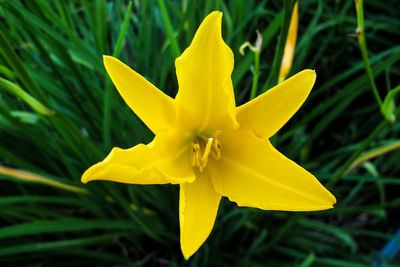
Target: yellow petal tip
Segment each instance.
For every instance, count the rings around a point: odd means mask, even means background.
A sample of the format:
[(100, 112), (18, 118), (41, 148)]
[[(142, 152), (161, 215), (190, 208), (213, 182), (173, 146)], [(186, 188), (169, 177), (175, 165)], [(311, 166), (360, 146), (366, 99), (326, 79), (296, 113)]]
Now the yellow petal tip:
[(222, 16), (223, 12), (219, 11), (215, 11), (211, 12), (208, 16), (214, 15), (218, 15)]
[(203, 23), (210, 20), (215, 20), (215, 23), (219, 23), (220, 24), (222, 20), (223, 13), (220, 11), (214, 11), (212, 12), (208, 15), (207, 16), (204, 20)]
[(316, 73), (316, 70), (314, 69), (306, 69), (302, 70), (305, 72), (309, 72)]
[(185, 260), (188, 261), (190, 258), (196, 251), (192, 252), (188, 251), (188, 249), (183, 249), (182, 247), (182, 253)]
[(305, 75), (310, 75), (308, 76), (312, 77), (313, 83), (311, 84), (314, 84), (316, 79), (316, 73), (315, 69), (306, 69), (302, 71)]
[(107, 65), (114, 63), (118, 61), (119, 60), (111, 56), (107, 55), (103, 55), (103, 62), (106, 67), (107, 70)]
[(84, 184), (86, 184), (88, 182), (87, 175), (86, 177), (84, 173), (81, 178), (81, 182)]
[(107, 60), (109, 60), (113, 58), (112, 56), (104, 55), (103, 56), (103, 61), (105, 64)]
[(82, 174), (81, 178), (81, 182), (84, 184), (85, 184), (90, 181), (94, 179), (90, 179), (90, 173), (92, 173), (91, 168), (92, 170), (92, 167), (88, 169)]

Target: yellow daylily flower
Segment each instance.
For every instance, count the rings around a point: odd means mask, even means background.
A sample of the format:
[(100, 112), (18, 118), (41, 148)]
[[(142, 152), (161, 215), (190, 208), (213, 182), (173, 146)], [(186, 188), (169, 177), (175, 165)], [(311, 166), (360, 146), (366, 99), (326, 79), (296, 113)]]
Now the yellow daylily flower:
[(154, 140), (147, 145), (141, 144), (129, 149), (113, 148), (105, 160), (90, 167), (82, 176), (82, 182), (97, 180), (108, 180), (132, 184), (180, 184), (179, 212), (182, 253), (186, 259), (193, 255), (206, 240), (213, 227), (221, 197), (225, 196), (239, 205), (269, 210), (302, 211), (320, 210), (332, 208), (336, 200), (334, 196), (320, 184), (314, 176), (276, 150), (267, 139), (273, 135), (289, 120), (306, 99), (315, 81), (316, 76), (313, 70), (305, 70), (301, 72), (242, 106), (236, 107), (231, 77), (234, 61), (233, 53), (222, 39), (221, 30), (222, 12), (212, 12), (203, 21), (197, 31), (191, 44), (175, 62), (179, 88), (175, 100), (169, 97), (116, 58), (105, 56), (104, 63), (108, 73), (120, 94), (129, 106), (155, 134)]

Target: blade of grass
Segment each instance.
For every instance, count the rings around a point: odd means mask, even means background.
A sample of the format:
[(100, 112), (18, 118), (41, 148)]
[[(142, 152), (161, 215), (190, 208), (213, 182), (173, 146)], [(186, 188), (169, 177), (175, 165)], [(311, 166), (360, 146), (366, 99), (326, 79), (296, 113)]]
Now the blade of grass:
[(165, 6), (164, 0), (158, 0), (158, 3), (161, 13), (164, 26), (165, 26), (166, 34), (170, 43), (172, 57), (175, 58), (179, 57), (181, 53), (181, 51), (179, 47), (178, 42), (175, 35), (168, 13)]
[(276, 51), (272, 65), (271, 71), (267, 79), (262, 88), (261, 93), (265, 92), (265, 91), (278, 83), (278, 77), (284, 51), (286, 41), (289, 28), (292, 15), (293, 8), (294, 2), (293, 0), (285, 0), (283, 9), (284, 13), (281, 26), (280, 33), (278, 40)]
[(92, 220), (76, 218), (63, 218), (63, 219), (40, 221), (41, 220), (26, 223), (18, 224), (1, 228), (0, 229), (0, 239), (14, 238), (22, 236), (30, 235), (51, 233), (66, 232), (89, 231), (102, 229), (113, 230), (136, 230), (139, 228), (133, 224), (130, 220)]
[[(361, 154), (370, 144), (381, 132), (383, 130), (389, 125), (389, 122), (385, 120), (380, 123), (371, 133), (362, 143), (357, 150), (353, 152), (351, 156), (347, 159), (345, 163), (341, 165), (341, 166), (335, 173), (329, 181), (326, 186), (331, 188), (334, 184), (338, 182), (345, 172), (351, 165)], [(398, 108), (395, 112), (395, 116), (398, 116), (400, 113), (400, 108)]]
[[(103, 135), (105, 147), (108, 150), (111, 146), (111, 123), (112, 101), (113, 97), (111, 84), (110, 83), (110, 79), (107, 77), (105, 84), (105, 89), (103, 103), (104, 103), (103, 108)], [(119, 33), (116, 45), (115, 46), (113, 54), (113, 57), (118, 57), (120, 53), (122, 45), (126, 35), (129, 23), (130, 16), (132, 8), (132, 2), (130, 2), (125, 13), (123, 24)]]
[(24, 243), (19, 245), (4, 247), (6, 248), (0, 248), (0, 256), (12, 255), (16, 254), (38, 252), (49, 250), (60, 249), (64, 248), (73, 247), (87, 246), (100, 243), (112, 239), (125, 235), (124, 233), (110, 233), (112, 234), (97, 235), (89, 237), (70, 239), (59, 241), (42, 242), (28, 243)]
[(26, 181), (43, 184), (69, 191), (77, 193), (86, 194), (90, 193), (85, 189), (75, 186), (66, 184), (46, 177), (29, 172), (14, 169), (6, 167), (0, 165), (0, 174), (3, 175), (16, 179)]
[(6, 89), (13, 94), (19, 97), (30, 106), (34, 110), (40, 114), (47, 115), (45, 116), (50, 116), (54, 115), (54, 111), (46, 107), (36, 99), (23, 90), (23, 89), (14, 83), (11, 82), (0, 77), (0, 87)]

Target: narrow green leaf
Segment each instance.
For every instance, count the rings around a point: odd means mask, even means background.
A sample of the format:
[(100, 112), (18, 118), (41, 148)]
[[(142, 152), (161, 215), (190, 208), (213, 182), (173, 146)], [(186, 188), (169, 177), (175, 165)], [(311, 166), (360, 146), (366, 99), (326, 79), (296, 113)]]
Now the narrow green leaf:
[(314, 253), (310, 253), (298, 267), (307, 267), (312, 265), (315, 260), (315, 255)]
[(49, 250), (54, 249), (59, 249), (69, 247), (73, 247), (86, 246), (103, 242), (123, 235), (123, 233), (111, 233), (113, 234), (97, 235), (91, 237), (87, 237), (74, 239), (70, 239), (59, 241), (43, 242), (27, 243), (22, 243), (18, 245), (12, 246), (8, 246), (0, 249), (0, 256), (20, 254), (20, 253), (37, 252)]
[(23, 223), (4, 227), (0, 228), (0, 239), (10, 238), (14, 238), (27, 235), (31, 235), (48, 233), (65, 232), (71, 232), (93, 230), (103, 229), (112, 230), (118, 229), (121, 230), (129, 230), (139, 229), (132, 221), (126, 220), (92, 220), (86, 219), (68, 218), (63, 219), (43, 221), (38, 220), (33, 222)]
[(30, 124), (35, 124), (39, 121), (40, 117), (36, 114), (32, 113), (33, 112), (20, 111), (14, 110), (16, 111), (10, 111), (11, 116), (12, 116), (19, 119), (22, 122)]
[(180, 56), (181, 52), (174, 32), (173, 29), (168, 13), (165, 6), (164, 0), (158, 0), (158, 4), (160, 8), (163, 22), (164, 24), (167, 36), (170, 42), (171, 47), (171, 51), (173, 58), (176, 58)]
[(48, 103), (47, 98), (42, 90), (38, 87), (36, 83), (31, 77), (21, 61), (5, 37), (0, 30), (0, 52), (8, 63), (14, 70), (14, 72), (20, 79), (29, 92), (35, 97), (37, 97), (39, 101), (43, 102), (46, 106)]
[[(110, 78), (106, 77), (105, 88), (103, 103), (104, 103), (103, 108), (103, 135), (105, 146), (108, 150), (111, 145), (111, 120), (112, 102), (113, 96), (112, 91), (113, 89), (110, 83)], [(116, 45), (115, 46), (113, 54), (114, 57), (118, 57), (121, 51), (121, 48), (127, 32), (132, 6), (132, 2), (130, 1), (125, 14), (123, 24), (119, 33)]]
[(130, 1), (126, 10), (123, 22), (123, 24), (119, 33), (117, 41), (113, 52), (113, 56), (115, 57), (119, 57), (121, 51), (122, 45), (124, 41), (127, 31), (129, 24), (130, 17), (132, 9), (132, 1)]
[(30, 106), (37, 112), (44, 115), (49, 116), (51, 116), (55, 114), (55, 112), (46, 107), (36, 99), (23, 90), (23, 89), (14, 83), (11, 82), (0, 77), (0, 87), (5, 89), (11, 93), (19, 97)]
[(393, 89), (389, 92), (385, 98), (383, 103), (381, 107), (381, 111), (387, 120), (393, 123), (394, 122), (396, 118), (394, 114), (395, 105), (394, 102), (394, 98), (400, 91), (400, 86), (397, 86), (397, 87)]
[(400, 148), (400, 141), (397, 141), (393, 140), (389, 142), (388, 142), (383, 145), (379, 146), (364, 152), (356, 159), (354, 161), (349, 167), (344, 174), (345, 175), (350, 172), (362, 163), (366, 161), (384, 154), (394, 150)]
[(97, 0), (95, 1), (94, 1), (96, 20), (96, 24), (93, 30), (95, 31), (97, 44), (99, 51), (100, 55), (103, 55), (107, 53), (106, 49), (107, 45), (107, 2), (104, 0)]
[(356, 250), (358, 246), (357, 244), (351, 235), (351, 234), (340, 228), (335, 226), (315, 221), (304, 218), (301, 218), (299, 221), (300, 224), (306, 227), (308, 227), (314, 230), (318, 229), (318, 230), (330, 233), (335, 236), (339, 239), (344, 242), (344, 244), (351, 248), (352, 251), (356, 251)]
[(12, 79), (15, 79), (15, 76), (13, 72), (5, 66), (4, 65), (0, 65), (0, 74), (4, 74), (2, 75), (6, 76), (6, 78), (14, 80)]

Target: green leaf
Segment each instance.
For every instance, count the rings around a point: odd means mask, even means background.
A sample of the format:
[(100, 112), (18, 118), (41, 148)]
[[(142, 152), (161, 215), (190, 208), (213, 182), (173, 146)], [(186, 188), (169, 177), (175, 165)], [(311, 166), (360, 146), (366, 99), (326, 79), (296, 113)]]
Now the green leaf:
[(44, 115), (48, 116), (52, 116), (56, 113), (52, 110), (46, 107), (40, 102), (36, 99), (26, 92), (20, 87), (14, 83), (11, 82), (0, 77), (0, 88), (4, 88), (5, 89), (11, 93), (19, 97), (30, 106), (37, 112)]
[(69, 247), (75, 247), (86, 246), (103, 242), (123, 235), (122, 233), (112, 233), (114, 234), (97, 235), (89, 237), (80, 238), (74, 239), (70, 239), (58, 241), (46, 242), (24, 243), (18, 244), (20, 245), (11, 246), (0, 248), (0, 256), (11, 255), (30, 252), (37, 252), (49, 250), (58, 249)]
[(391, 90), (387, 95), (384, 100), (383, 104), (381, 108), (381, 111), (385, 118), (389, 121), (393, 123), (396, 119), (394, 112), (395, 111), (395, 107), (394, 98), (400, 91), (400, 86), (397, 86), (397, 87)]
[(338, 238), (340, 240), (346, 245), (351, 248), (353, 252), (357, 250), (358, 245), (357, 244), (353, 238), (350, 233), (338, 227), (323, 223), (311, 220), (305, 218), (301, 218), (299, 221), (301, 225), (311, 228), (315, 230), (317, 229), (321, 231), (327, 232)]
[(10, 111), (10, 115), (14, 117), (19, 119), (22, 122), (30, 124), (35, 124), (39, 121), (40, 117), (38, 115), (31, 112), (24, 111), (20, 111), (14, 110), (16, 111)]
[(14, 238), (27, 235), (31, 235), (48, 233), (65, 232), (70, 232), (83, 231), (103, 229), (112, 230), (117, 230), (115, 229), (124, 230), (134, 230), (138, 228), (132, 221), (126, 220), (92, 220), (73, 218), (65, 218), (65, 219), (42, 221), (38, 220), (38, 221), (31, 222), (18, 224), (1, 228), (0, 229), (0, 239), (10, 238)]

